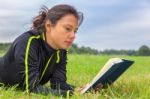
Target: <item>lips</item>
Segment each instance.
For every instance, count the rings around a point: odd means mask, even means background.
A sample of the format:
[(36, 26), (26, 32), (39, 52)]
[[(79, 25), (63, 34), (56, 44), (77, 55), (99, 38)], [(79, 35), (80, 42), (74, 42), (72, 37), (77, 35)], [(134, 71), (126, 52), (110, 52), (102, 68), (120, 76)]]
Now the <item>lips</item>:
[(66, 44), (70, 46), (71, 44), (72, 46), (73, 41), (65, 41)]

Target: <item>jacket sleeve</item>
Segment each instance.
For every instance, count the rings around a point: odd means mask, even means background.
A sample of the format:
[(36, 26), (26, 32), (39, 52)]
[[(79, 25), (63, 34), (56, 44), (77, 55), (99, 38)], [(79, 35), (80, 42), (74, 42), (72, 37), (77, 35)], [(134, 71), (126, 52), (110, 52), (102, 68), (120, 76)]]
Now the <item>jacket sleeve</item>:
[(62, 90), (67, 90), (65, 91), (69, 90), (74, 91), (74, 86), (71, 85), (66, 82), (67, 78), (66, 79), (66, 74), (67, 70), (66, 72), (67, 57), (67, 51), (63, 50), (61, 50), (60, 53), (60, 61), (57, 66), (57, 68), (56, 68), (54, 73), (53, 74), (53, 75), (50, 79), (51, 84), (50, 84), (52, 89), (57, 89), (57, 90), (61, 89)]
[(21, 40), (16, 41), (15, 47), (15, 51), (14, 55), (15, 59), (16, 60), (18, 65), (20, 78), (19, 85), (25, 89), (27, 93), (31, 92), (32, 91), (37, 92), (41, 93), (40, 92), (44, 93), (45, 89), (39, 84), (40, 80), (39, 82), (39, 71), (38, 54), (38, 44), (36, 39), (39, 39), (35, 37), (36, 38), (32, 37), (34, 38), (28, 38), (30, 39), (24, 38), (19, 39)]

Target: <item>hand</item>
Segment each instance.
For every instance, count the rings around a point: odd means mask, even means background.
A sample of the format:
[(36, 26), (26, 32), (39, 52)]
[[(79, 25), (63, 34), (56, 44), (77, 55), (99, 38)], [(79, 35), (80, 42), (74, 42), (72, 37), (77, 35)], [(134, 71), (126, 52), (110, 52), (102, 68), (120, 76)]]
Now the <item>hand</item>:
[(97, 84), (97, 86), (93, 89), (96, 91), (98, 91), (102, 89), (103, 88), (103, 84), (101, 83)]
[(84, 85), (83, 87), (80, 87), (76, 90), (80, 92), (86, 87)]
[(88, 84), (82, 87), (80, 87), (76, 90), (80, 92), (82, 91), (82, 90), (88, 86), (89, 86), (89, 82)]

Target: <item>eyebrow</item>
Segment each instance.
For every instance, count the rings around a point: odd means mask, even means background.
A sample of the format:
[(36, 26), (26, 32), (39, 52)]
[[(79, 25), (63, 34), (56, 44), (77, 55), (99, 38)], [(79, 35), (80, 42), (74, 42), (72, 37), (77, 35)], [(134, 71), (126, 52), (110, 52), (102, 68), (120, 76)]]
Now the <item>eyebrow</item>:
[[(72, 29), (73, 27), (73, 26), (69, 24), (66, 24), (66, 25), (71, 27)], [(78, 30), (78, 26), (77, 28), (74, 29), (77, 30)]]

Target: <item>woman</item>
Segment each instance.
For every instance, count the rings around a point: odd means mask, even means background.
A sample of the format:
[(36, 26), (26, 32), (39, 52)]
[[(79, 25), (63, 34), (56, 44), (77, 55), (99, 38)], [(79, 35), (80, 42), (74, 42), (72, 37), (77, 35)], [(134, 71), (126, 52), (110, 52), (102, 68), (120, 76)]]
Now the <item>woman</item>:
[[(46, 7), (42, 8), (39, 15), (33, 19), (33, 29), (24, 33), (17, 38), (12, 44), (8, 52), (1, 58), (0, 59), (0, 82), (6, 85), (10, 85), (10, 86), (18, 84), (19, 88), (25, 89), (27, 93), (32, 92), (40, 93), (49, 94), (50, 92), (57, 95), (60, 94), (64, 96), (65, 96), (67, 91), (70, 91), (70, 94), (72, 94), (74, 90), (73, 86), (67, 84), (66, 79), (66, 68), (67, 60), (66, 58), (67, 52), (66, 50), (70, 47), (73, 42), (75, 38), (75, 34), (80, 24), (82, 23), (83, 17), (82, 13), (77, 12), (75, 8), (69, 5), (65, 5), (61, 4), (63, 5), (57, 5), (51, 8), (52, 9), (47, 9)], [(44, 87), (43, 85), (48, 82), (49, 80), (50, 82), (51, 88)]]

